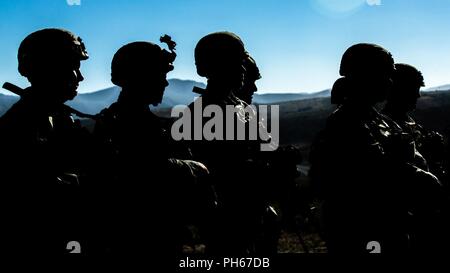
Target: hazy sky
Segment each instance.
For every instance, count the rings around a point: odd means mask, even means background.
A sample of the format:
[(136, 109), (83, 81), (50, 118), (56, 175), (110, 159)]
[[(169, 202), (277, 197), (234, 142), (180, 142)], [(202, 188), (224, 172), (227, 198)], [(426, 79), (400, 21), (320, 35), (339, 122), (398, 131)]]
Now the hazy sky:
[(261, 92), (308, 92), (319, 91), (330, 87), (338, 76), (338, 69), (341, 56), (347, 47), (357, 42), (370, 42), (377, 43), (391, 50), (396, 61), (410, 63), (422, 70), (428, 87), (450, 83), (450, 0), (135, 0), (80, 0), (80, 5), (68, 5), (76, 0), (0, 0), (0, 82), (11, 81), (24, 87), (28, 84), (17, 72), (17, 49), (22, 39), (29, 33), (44, 27), (60, 27), (69, 29), (83, 38), (91, 58), (83, 63), (81, 68), (86, 80), (80, 84), (80, 92), (93, 91), (110, 86), (110, 61), (116, 50), (123, 44), (137, 40), (146, 40), (157, 42), (161, 35), (167, 33), (178, 43), (177, 49), (178, 57), (175, 63), (175, 69), (168, 77), (206, 81), (196, 75), (193, 53), (196, 42), (203, 36), (211, 32), (222, 30), (232, 31), (241, 36), (248, 50), (256, 60), (264, 77), (257, 83)]

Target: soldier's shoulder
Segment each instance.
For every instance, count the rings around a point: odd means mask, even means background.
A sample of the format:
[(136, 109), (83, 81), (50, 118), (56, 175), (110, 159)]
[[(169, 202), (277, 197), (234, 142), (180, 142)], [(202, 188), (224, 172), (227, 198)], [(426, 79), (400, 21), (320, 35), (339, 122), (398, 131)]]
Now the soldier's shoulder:
[(326, 123), (325, 130), (328, 135), (339, 138), (344, 138), (351, 137), (348, 139), (355, 139), (364, 135), (368, 134), (369, 127), (374, 126), (370, 124), (370, 120), (366, 120), (362, 118), (358, 114), (358, 112), (356, 112), (351, 109), (349, 109), (344, 106), (340, 106), (327, 118)]
[(97, 114), (97, 118), (102, 121), (105, 120), (111, 120), (115, 119), (120, 115), (120, 111), (119, 107), (117, 103), (114, 103), (110, 105), (110, 106), (103, 109)]
[(6, 126), (12, 124), (17, 124), (21, 122), (23, 120), (27, 120), (25, 119), (30, 118), (31, 112), (26, 102), (22, 99), (20, 99), (7, 110), (4, 115), (0, 117), (0, 126)]
[(103, 131), (107, 129), (109, 127), (113, 127), (116, 122), (117, 122), (119, 115), (119, 111), (117, 105), (114, 103), (108, 107), (103, 109), (96, 115), (95, 124), (95, 128), (94, 132), (98, 133), (99, 131)]
[(34, 135), (38, 124), (37, 120), (38, 118), (36, 114), (28, 107), (28, 103), (27, 103), (19, 99), (0, 119), (0, 128), (1, 134), (0, 138), (4, 141), (6, 138), (10, 143), (14, 143), (22, 141), (23, 139)]
[(330, 114), (327, 119), (326, 122), (327, 127), (338, 127), (348, 123), (349, 118), (349, 114), (348, 111), (346, 111), (345, 107), (341, 106), (342, 107), (339, 107)]

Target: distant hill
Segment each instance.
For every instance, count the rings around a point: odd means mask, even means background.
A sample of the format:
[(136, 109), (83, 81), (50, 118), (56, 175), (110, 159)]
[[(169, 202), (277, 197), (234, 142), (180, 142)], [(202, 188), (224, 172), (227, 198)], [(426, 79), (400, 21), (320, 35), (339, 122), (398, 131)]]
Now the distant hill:
[[(120, 90), (120, 88), (116, 86), (89, 93), (84, 93), (80, 94), (72, 101), (67, 102), (67, 104), (82, 112), (93, 114), (97, 113), (117, 100)], [(187, 105), (200, 95), (192, 92), (194, 86), (205, 88), (205, 84), (203, 83), (189, 80), (169, 79), (169, 85), (166, 89), (162, 103), (156, 108), (161, 109), (170, 108), (176, 105)], [(310, 93), (276, 93), (254, 94), (254, 104), (270, 104), (314, 98), (319, 97), (326, 97), (330, 95), (330, 89), (318, 92)], [(0, 116), (19, 98), (16, 96), (4, 95), (0, 94)]]
[[(317, 133), (325, 127), (327, 118), (337, 107), (331, 104), (329, 97), (319, 97), (307, 98), (301, 97), (301, 99), (290, 101), (278, 102), (280, 113), (280, 131), (279, 135), (281, 144), (294, 144), (309, 147)], [(436, 130), (443, 133), (448, 134), (450, 127), (450, 91), (431, 91), (427, 92), (422, 92), (422, 97), (418, 100), (417, 108), (413, 115), (425, 128)], [(169, 109), (159, 109), (159, 114), (166, 117), (171, 115)], [(269, 94), (274, 98), (279, 99), (275, 94)]]
[(18, 101), (19, 98), (16, 96), (12, 96), (8, 95), (0, 94), (0, 116), (4, 114), (14, 103)]
[[(284, 144), (287, 143), (309, 145), (315, 136), (325, 125), (326, 120), (329, 115), (336, 107), (329, 102), (330, 89), (314, 93), (281, 93), (255, 94), (254, 99), (256, 104), (278, 104), (280, 108), (280, 142)], [(422, 96), (419, 100), (414, 116), (427, 128), (448, 133), (450, 122), (450, 91), (444, 91), (444, 86), (443, 90), (422, 92)], [(156, 110), (160, 115), (169, 116), (171, 107), (178, 104), (188, 104), (198, 95), (192, 92), (193, 86), (205, 87), (203, 83), (186, 80), (170, 79), (168, 87), (164, 96), (163, 102)], [(120, 91), (118, 87), (113, 87), (91, 93), (86, 93), (78, 95), (75, 100), (70, 102), (69, 104), (79, 110), (88, 113), (96, 113), (116, 100)], [(2, 115), (13, 103), (18, 100), (17, 96), (0, 95), (0, 115)]]
[[(192, 90), (194, 86), (205, 88), (205, 84), (198, 82), (188, 80), (170, 79), (169, 84), (164, 94), (163, 100), (161, 104), (156, 107), (160, 109), (170, 108), (177, 105), (188, 105), (200, 94), (193, 93)], [(69, 105), (83, 112), (92, 114), (98, 112), (105, 107), (116, 101), (120, 91), (120, 87), (112, 87), (106, 89), (90, 93), (79, 94), (73, 101), (68, 102)], [(278, 93), (256, 94), (254, 95), (253, 100), (255, 104), (271, 104), (320, 97), (326, 97), (330, 95), (330, 90), (324, 90), (324, 91), (312, 93)]]
[(322, 91), (310, 93), (275, 93), (259, 94), (255, 94), (253, 98), (254, 103), (259, 104), (272, 104), (282, 102), (293, 101), (313, 98), (328, 97), (330, 96), (331, 90), (327, 89)]
[(449, 91), (450, 89), (450, 84), (446, 84), (448, 85), (444, 85), (433, 87), (427, 88), (422, 91), (424, 91), (428, 92), (429, 91)]
[[(120, 88), (116, 86), (108, 88), (99, 91), (88, 93), (84, 93), (77, 95), (73, 101), (67, 102), (67, 104), (82, 112), (93, 114), (97, 113), (117, 100), (120, 92)], [(169, 79), (169, 85), (166, 89), (162, 102), (159, 106), (159, 108), (168, 108), (180, 104), (186, 105), (193, 101), (195, 97), (199, 95), (192, 92), (194, 85), (205, 89), (205, 84), (189, 80)], [(18, 100), (18, 96), (6, 95), (0, 94), (0, 116), (10, 108), (12, 104)]]
[[(302, 144), (309, 145), (312, 141), (315, 135), (325, 126), (327, 117), (336, 109), (336, 106), (332, 105), (329, 98), (315, 98), (310, 99), (287, 102), (279, 104), (280, 110), (280, 143)], [(450, 127), (450, 91), (431, 91), (429, 92), (422, 92), (422, 96), (418, 101), (417, 108), (412, 115), (426, 128), (438, 131), (448, 135)]]
[[(116, 86), (90, 93), (79, 94), (74, 100), (67, 103), (69, 105), (80, 111), (91, 114), (97, 113), (117, 100), (120, 92), (120, 88)], [(169, 79), (169, 85), (166, 89), (162, 102), (157, 108), (169, 108), (179, 104), (186, 105), (193, 101), (195, 97), (199, 95), (192, 92), (193, 86), (204, 88), (206, 84), (189, 80)]]

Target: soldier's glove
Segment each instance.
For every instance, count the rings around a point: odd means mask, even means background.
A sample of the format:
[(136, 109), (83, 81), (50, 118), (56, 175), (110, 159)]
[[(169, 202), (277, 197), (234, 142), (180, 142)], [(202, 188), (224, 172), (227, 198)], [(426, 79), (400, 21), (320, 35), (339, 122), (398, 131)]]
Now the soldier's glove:
[(193, 176), (197, 178), (203, 177), (208, 175), (209, 174), (209, 170), (208, 169), (203, 163), (191, 160), (183, 160), (184, 162), (189, 168)]

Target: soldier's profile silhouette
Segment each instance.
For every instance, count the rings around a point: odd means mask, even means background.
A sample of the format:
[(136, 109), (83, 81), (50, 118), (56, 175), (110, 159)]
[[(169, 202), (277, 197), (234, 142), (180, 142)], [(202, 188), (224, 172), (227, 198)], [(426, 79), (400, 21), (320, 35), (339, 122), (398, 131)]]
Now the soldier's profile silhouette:
[[(214, 139), (210, 141), (193, 141), (189, 142), (194, 158), (206, 164), (210, 171), (210, 180), (214, 187), (218, 196), (219, 206), (215, 214), (210, 217), (210, 222), (208, 241), (206, 249), (209, 253), (222, 254), (248, 254), (256, 252), (256, 241), (260, 231), (263, 214), (266, 208), (262, 194), (262, 184), (256, 175), (257, 168), (250, 154), (251, 147), (256, 146), (258, 142)], [(225, 114), (227, 107), (231, 106), (238, 110), (234, 112), (234, 130), (239, 125), (247, 126), (249, 116), (243, 111), (248, 104), (237, 96), (242, 89), (246, 80), (246, 67), (249, 56), (245, 49), (243, 41), (234, 33), (224, 31), (209, 34), (200, 39), (195, 48), (195, 62), (198, 75), (207, 78), (207, 85), (205, 90), (199, 91), (197, 87), (194, 92), (201, 93), (202, 107), (201, 111), (211, 105), (220, 107)], [(254, 82), (259, 75), (250, 75), (247, 79), (249, 84), (246, 88), (255, 88)], [(256, 90), (245, 90), (245, 96), (251, 100), (251, 94)], [(195, 116), (195, 102), (188, 107)], [(249, 79), (254, 76), (256, 79)], [(203, 124), (207, 121), (203, 119)]]
[(80, 175), (84, 164), (81, 159), (84, 148), (83, 139), (88, 135), (73, 119), (68, 107), (63, 103), (76, 97), (78, 85), (83, 79), (80, 69), (80, 62), (89, 58), (81, 38), (66, 30), (50, 28), (39, 30), (30, 34), (21, 42), (18, 52), (18, 69), (21, 75), (27, 78), (31, 85), (22, 92), (20, 100), (9, 109), (0, 119), (0, 141), (5, 144), (1, 156), (1, 180), (5, 187), (2, 193), (2, 209), (5, 213), (2, 236), (2, 245), (11, 251), (50, 253), (66, 253), (66, 244), (72, 240), (80, 240), (82, 203), (79, 194)]
[[(417, 68), (408, 64), (400, 63), (395, 64), (396, 69), (393, 75), (393, 85), (388, 94), (386, 104), (382, 112), (391, 118), (402, 128), (403, 132), (409, 135), (414, 143), (416, 151), (414, 156), (411, 160), (413, 164), (431, 172), (439, 178), (444, 187), (449, 187), (445, 182), (445, 170), (444, 165), (445, 151), (445, 147), (444, 137), (439, 133), (435, 131), (425, 129), (421, 124), (417, 123), (411, 114), (416, 108), (417, 100), (421, 97), (420, 92), (420, 88), (425, 86), (423, 75)], [(444, 198), (438, 213), (418, 214), (413, 227), (414, 232), (412, 238), (415, 247), (422, 251), (426, 249), (434, 249), (435, 252), (444, 251), (446, 246), (444, 242), (448, 242), (448, 237), (444, 218), (448, 217), (448, 200), (444, 201), (448, 196), (448, 190), (442, 192), (443, 196), (435, 195), (436, 199)]]
[[(260, 151), (251, 145), (247, 149), (249, 150), (248, 159), (256, 163), (252, 169), (248, 168), (247, 171), (250, 175), (250, 169), (253, 173), (249, 177), (259, 183), (251, 189), (254, 195), (264, 199), (265, 207), (265, 211), (260, 221), (262, 226), (254, 229), (253, 233), (258, 234), (254, 249), (255, 252), (261, 254), (273, 254), (278, 252), (278, 241), (282, 227), (292, 230), (296, 224), (294, 222), (300, 211), (303, 213), (309, 210), (308, 205), (309, 200), (305, 195), (305, 189), (300, 192), (295, 180), (301, 175), (296, 166), (302, 161), (302, 157), (298, 148), (292, 145), (288, 145), (284, 147), (280, 147), (275, 151), (271, 153), (265, 153)], [(234, 92), (237, 97), (247, 104), (252, 104), (254, 94), (258, 89), (255, 82), (262, 78), (258, 67), (254, 58), (247, 51), (244, 66), (245, 71), (243, 85), (239, 90)], [(300, 232), (296, 232), (300, 240), (302, 239)], [(258, 114), (256, 110), (254, 114), (256, 118)], [(308, 248), (304, 243), (303, 248)]]
[(436, 198), (441, 188), (439, 181), (435, 176), (411, 163), (414, 156), (414, 146), (399, 126), (393, 121), (380, 113), (374, 108), (375, 104), (386, 99), (389, 90), (392, 86), (392, 78), (395, 71), (394, 62), (390, 53), (382, 47), (372, 44), (356, 44), (347, 49), (341, 60), (340, 73), (342, 77), (334, 87), (341, 89), (333, 97), (335, 103), (339, 105), (338, 109), (328, 118), (325, 130), (320, 134), (313, 147), (311, 157), (312, 165), (310, 174), (324, 201), (323, 209), (325, 226), (325, 237), (328, 249), (332, 253), (346, 254), (351, 253), (366, 253), (366, 243), (373, 241), (379, 242), (383, 253), (401, 253), (409, 250), (410, 223), (410, 214), (419, 214), (424, 211), (430, 212), (436, 208), (437, 204)]
[(393, 86), (387, 96), (387, 104), (385, 109), (393, 113), (389, 113), (391, 117), (400, 118), (405, 119), (405, 115), (416, 109), (417, 100), (420, 98), (420, 88), (425, 86), (423, 75), (418, 69), (410, 65), (401, 63), (395, 63), (395, 71), (392, 78), (393, 82)]
[(256, 85), (256, 81), (262, 78), (258, 67), (255, 60), (247, 52), (247, 56), (244, 62), (244, 69), (245, 69), (243, 86), (239, 90), (235, 92), (235, 95), (246, 103), (248, 104), (252, 104), (253, 95), (258, 89)]
[(393, 86), (388, 95), (386, 104), (382, 112), (395, 121), (404, 131), (412, 136), (414, 140), (416, 148), (425, 159), (424, 163), (429, 170), (440, 178), (444, 177), (444, 171), (443, 166), (445, 146), (443, 135), (435, 131), (428, 130), (414, 120), (410, 113), (416, 109), (417, 100), (420, 98), (420, 88), (425, 86), (423, 77), (421, 72), (411, 65), (400, 63), (395, 64), (396, 70), (393, 76)]
[(114, 55), (111, 66), (111, 81), (121, 88), (119, 100), (99, 113), (94, 133), (102, 148), (102, 169), (99, 175), (106, 174), (101, 185), (109, 194), (100, 210), (104, 212), (105, 217), (99, 225), (105, 227), (110, 237), (105, 239), (110, 251), (114, 253), (149, 253), (172, 254), (181, 251), (182, 227), (193, 213), (190, 199), (195, 199), (194, 183), (198, 177), (207, 174), (207, 168), (202, 164), (196, 161), (176, 159), (172, 154), (169, 135), (163, 124), (162, 119), (149, 110), (149, 105), (158, 105), (161, 101), (168, 82), (166, 78), (168, 72), (173, 70), (173, 62), (176, 56), (174, 49), (175, 44), (165, 36), (161, 40), (169, 43), (170, 52), (151, 42), (134, 42), (124, 45)]

